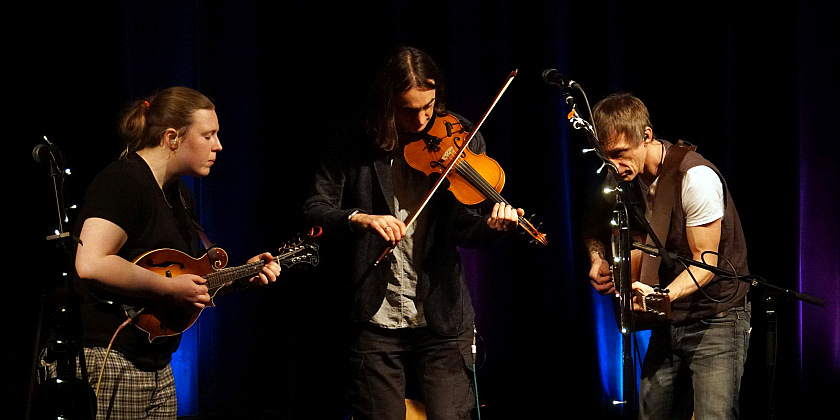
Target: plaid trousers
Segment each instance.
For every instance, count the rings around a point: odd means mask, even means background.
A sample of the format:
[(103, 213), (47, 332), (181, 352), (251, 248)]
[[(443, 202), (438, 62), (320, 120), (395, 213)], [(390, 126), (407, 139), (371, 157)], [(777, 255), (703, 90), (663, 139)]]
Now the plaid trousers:
[[(120, 353), (112, 349), (108, 356), (96, 398), (97, 402), (96, 420), (121, 419), (175, 419), (177, 415), (177, 400), (173, 373), (170, 365), (157, 371), (148, 372), (140, 370)], [(85, 361), (89, 384), (95, 391), (107, 349), (98, 347), (84, 349)], [(48, 377), (56, 377), (55, 362), (46, 364)], [(81, 369), (77, 359), (76, 377), (81, 378)]]

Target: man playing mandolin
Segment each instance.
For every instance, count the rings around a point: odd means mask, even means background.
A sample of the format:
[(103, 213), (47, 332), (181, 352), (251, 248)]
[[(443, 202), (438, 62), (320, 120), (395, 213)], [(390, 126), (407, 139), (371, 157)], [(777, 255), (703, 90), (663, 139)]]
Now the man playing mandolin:
[[(412, 142), (429, 140), (429, 129), (445, 115), (453, 115), (444, 108), (444, 79), (436, 64), (423, 51), (403, 46), (387, 58), (374, 83), (366, 132), (342, 143), (347, 149), (323, 160), (303, 209), (308, 220), (323, 227), (325, 237), (342, 237), (351, 251), (346, 253), (347, 285), (352, 288), (350, 297), (352, 325), (349, 337), (351, 379), (349, 401), (355, 419), (405, 419), (406, 380), (417, 376), (423, 404), (430, 419), (468, 418), (475, 401), (470, 385), (474, 314), (457, 247), (485, 244), (516, 228), (522, 210), (495, 202), (489, 215), (484, 216), (456, 200), (451, 191), (441, 188), (428, 197), (435, 180), (407, 164), (403, 148)], [(469, 146), (474, 153), (484, 152), (485, 142), (477, 132)], [(380, 263), (380, 257), (390, 246), (392, 251)]]
[[(195, 274), (165, 275), (132, 263), (136, 257), (149, 251), (161, 249), (175, 250), (197, 257), (203, 253), (200, 228), (193, 218), (189, 191), (180, 179), (184, 176), (202, 177), (208, 175), (222, 147), (218, 136), (219, 126), (214, 104), (202, 94), (189, 88), (173, 87), (130, 105), (123, 116), (121, 131), (128, 144), (123, 156), (101, 172), (89, 187), (79, 219), (80, 231), (75, 263), (77, 272), (88, 292), (82, 309), (84, 353), (89, 379), (96, 390), (96, 418), (176, 418), (177, 406), (174, 379), (170, 365), (171, 355), (178, 347), (180, 335), (176, 334), (151, 340), (149, 334), (125, 323), (133, 313), (125, 308), (146, 305), (189, 314), (202, 309), (212, 301), (205, 279)], [(267, 284), (276, 280), (281, 268), (268, 252), (249, 259), (266, 263), (248, 281), (253, 284)]]
[[(737, 418), (739, 391), (749, 339), (750, 307), (747, 301), (748, 284), (732, 278), (722, 278), (705, 269), (677, 264), (669, 270), (664, 263), (633, 250), (631, 256), (633, 288), (640, 296), (652, 293), (654, 284), (666, 287), (671, 303), (672, 323), (653, 327), (649, 347), (643, 364), (639, 392), (641, 419), (691, 418), (692, 408), (697, 418)], [(742, 275), (748, 275), (745, 241), (736, 209), (720, 172), (686, 143), (673, 144), (654, 137), (648, 110), (640, 100), (628, 94), (616, 94), (603, 99), (594, 107), (593, 120), (605, 155), (614, 165), (621, 180), (635, 182), (644, 197), (646, 216), (658, 238), (667, 250)], [(607, 261), (604, 244), (591, 238), (588, 244), (591, 262), (590, 280), (594, 288), (604, 295), (616, 293), (610, 265)]]

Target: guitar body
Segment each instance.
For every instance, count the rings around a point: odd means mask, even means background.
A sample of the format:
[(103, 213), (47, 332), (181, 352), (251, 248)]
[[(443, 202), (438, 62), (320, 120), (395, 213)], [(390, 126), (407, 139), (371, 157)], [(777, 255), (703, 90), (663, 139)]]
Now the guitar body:
[[(406, 398), (405, 401), (406, 411), (406, 415), (405, 420), (426, 420), (427, 418), (425, 407), (422, 403), (416, 400)], [(350, 416), (350, 420), (354, 419)]]
[[(134, 260), (135, 264), (166, 277), (173, 277), (183, 274), (192, 274), (204, 277), (226, 266), (228, 261), (228, 255), (223, 249), (216, 248), (218, 260), (214, 261), (207, 254), (197, 259), (175, 249), (160, 249), (147, 252)], [(148, 333), (150, 342), (158, 337), (165, 337), (179, 334), (193, 325), (203, 310), (197, 309), (191, 313), (183, 311), (178, 308), (156, 307), (149, 307), (143, 309), (134, 321), (135, 325), (142, 330)], [(205, 306), (210, 307), (215, 306), (212, 299), (215, 295), (224, 285), (209, 290), (211, 301)]]
[(406, 420), (426, 420), (427, 418), (424, 405), (420, 402), (415, 400), (409, 399), (405, 399), (406, 411)]

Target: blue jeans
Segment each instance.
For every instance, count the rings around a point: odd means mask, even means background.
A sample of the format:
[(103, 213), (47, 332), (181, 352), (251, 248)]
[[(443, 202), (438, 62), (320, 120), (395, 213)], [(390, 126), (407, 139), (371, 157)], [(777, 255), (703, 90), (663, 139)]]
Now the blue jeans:
[(639, 392), (640, 406), (640, 419), (664, 419), (681, 418), (690, 419), (693, 411), (697, 420), (716, 419), (737, 419), (739, 414), (739, 390), (748, 348), (750, 329), (750, 304), (745, 307), (733, 308), (715, 316), (685, 326), (660, 328), (652, 331), (649, 347), (643, 365)]

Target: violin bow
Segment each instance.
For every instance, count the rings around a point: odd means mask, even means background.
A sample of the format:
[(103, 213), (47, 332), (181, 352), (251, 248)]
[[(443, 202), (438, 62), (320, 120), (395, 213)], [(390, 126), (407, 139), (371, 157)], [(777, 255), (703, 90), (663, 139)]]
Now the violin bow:
[[(472, 139), (498, 102), (517, 74), (519, 70), (513, 70), (508, 76), (503, 86), (495, 97), (489, 108), (485, 112), (473, 130), (470, 131), (459, 154), (453, 158), (444, 171), (422, 201), (420, 205), (408, 218), (405, 223), (406, 227), (411, 226), (423, 210), (439, 187), (450, 173), (457, 163), (460, 156), (468, 147)], [(374, 265), (377, 265), (387, 254), (393, 250), (394, 244), (387, 247), (375, 262)]]

